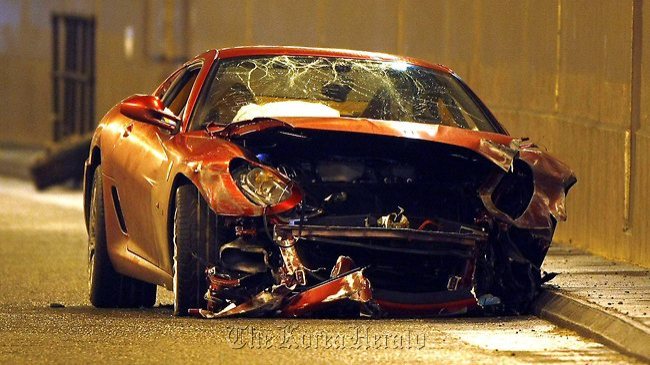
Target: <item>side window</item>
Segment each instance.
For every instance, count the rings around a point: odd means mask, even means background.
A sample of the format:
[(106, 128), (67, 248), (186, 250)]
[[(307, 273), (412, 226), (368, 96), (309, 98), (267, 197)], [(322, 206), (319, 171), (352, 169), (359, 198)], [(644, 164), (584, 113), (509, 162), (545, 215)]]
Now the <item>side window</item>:
[(172, 84), (174, 84), (186, 70), (184, 69), (180, 69), (178, 70), (177, 70), (170, 76), (155, 90), (153, 95), (161, 99), (163, 99), (164, 96), (170, 88)]
[(170, 86), (161, 98), (165, 106), (177, 116), (181, 116), (186, 104), (195, 81), (200, 71), (200, 67), (191, 67), (183, 72), (180, 76), (173, 80)]

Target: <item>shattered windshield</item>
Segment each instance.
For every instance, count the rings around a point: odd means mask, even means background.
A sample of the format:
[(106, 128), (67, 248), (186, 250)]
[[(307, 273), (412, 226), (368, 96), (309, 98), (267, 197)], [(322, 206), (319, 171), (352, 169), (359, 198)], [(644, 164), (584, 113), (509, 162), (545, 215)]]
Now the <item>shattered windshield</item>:
[(215, 78), (203, 100), (193, 127), (197, 129), (211, 123), (223, 125), (259, 117), (345, 117), (438, 124), (466, 129), (495, 132), (494, 128), (489, 119), (456, 79), (446, 73), (401, 62), (320, 57), (290, 56), (283, 55), (227, 59), (220, 62)]

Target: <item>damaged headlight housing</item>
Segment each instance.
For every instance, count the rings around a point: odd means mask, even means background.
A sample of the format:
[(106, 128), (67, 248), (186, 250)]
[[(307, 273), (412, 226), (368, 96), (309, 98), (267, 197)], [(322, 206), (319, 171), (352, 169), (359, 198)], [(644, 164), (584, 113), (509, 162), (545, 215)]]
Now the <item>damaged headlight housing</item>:
[(274, 206), (288, 199), (292, 193), (292, 187), (290, 182), (286, 182), (276, 175), (264, 168), (251, 165), (245, 162), (241, 162), (236, 168), (232, 170), (232, 175), (237, 185), (247, 198), (252, 202), (261, 206)]
[(504, 174), (492, 192), (491, 198), (497, 208), (504, 213), (513, 219), (519, 218), (526, 210), (534, 194), (534, 182), (533, 173), (529, 165), (520, 160), (514, 160), (513, 171)]

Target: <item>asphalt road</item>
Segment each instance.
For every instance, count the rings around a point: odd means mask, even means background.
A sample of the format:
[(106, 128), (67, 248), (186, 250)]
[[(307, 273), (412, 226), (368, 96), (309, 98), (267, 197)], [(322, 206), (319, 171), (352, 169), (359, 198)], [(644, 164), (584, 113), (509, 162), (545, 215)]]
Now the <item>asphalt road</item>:
[(327, 320), (243, 319), (211, 320), (172, 317), (169, 292), (159, 294), (157, 308), (143, 310), (101, 310), (90, 307), (87, 296), (86, 261), (86, 236), (79, 192), (59, 188), (36, 194), (29, 184), (0, 177), (0, 363), (176, 363), (185, 362), (290, 364), (373, 363), (485, 363), (514, 364), (535, 362), (554, 363), (634, 363), (633, 359), (621, 355), (602, 345), (534, 317), (373, 320)]

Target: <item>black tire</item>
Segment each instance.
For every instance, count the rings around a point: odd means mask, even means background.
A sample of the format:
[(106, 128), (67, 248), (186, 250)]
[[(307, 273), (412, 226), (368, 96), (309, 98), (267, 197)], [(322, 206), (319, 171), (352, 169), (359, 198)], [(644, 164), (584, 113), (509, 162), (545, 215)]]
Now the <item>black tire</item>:
[(107, 308), (126, 308), (151, 307), (155, 304), (156, 296), (156, 285), (148, 283), (122, 275), (115, 271), (108, 255), (106, 237), (102, 180), (101, 176), (101, 165), (94, 170), (92, 185), (89, 227), (88, 253), (89, 296), (91, 304), (96, 307)]
[(212, 220), (215, 216), (209, 210), (205, 201), (200, 195), (195, 185), (187, 184), (177, 188), (175, 196), (173, 244), (174, 294), (174, 316), (188, 316), (188, 310), (194, 308), (204, 308), (206, 303), (204, 296), (208, 287), (208, 283), (205, 272), (209, 262), (213, 262), (215, 251), (211, 249), (210, 238), (214, 237), (213, 230), (214, 225)]

